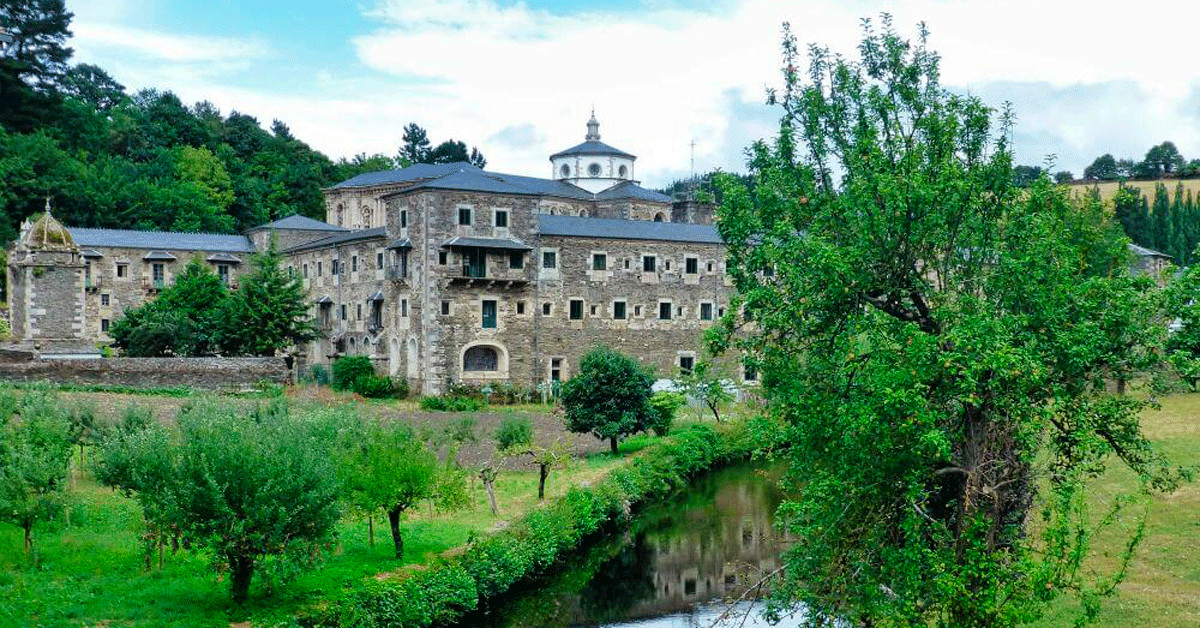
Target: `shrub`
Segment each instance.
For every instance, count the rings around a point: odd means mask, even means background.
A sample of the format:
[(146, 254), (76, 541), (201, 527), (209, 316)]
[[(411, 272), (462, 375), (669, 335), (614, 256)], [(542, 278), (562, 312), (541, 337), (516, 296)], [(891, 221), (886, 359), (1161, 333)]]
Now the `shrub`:
[(334, 360), (332, 367), (332, 387), (336, 390), (352, 390), (357, 379), (364, 375), (374, 375), (375, 371), (370, 359), (365, 356), (345, 356)]
[(398, 379), (394, 382), (394, 392), (396, 397), (403, 399), (407, 398), (411, 394), (410, 385), (407, 379), (402, 377)]
[(420, 406), (423, 410), (432, 411), (459, 412), (471, 412), (478, 411), (486, 407), (487, 403), (482, 399), (478, 399), (470, 397), (462, 397), (450, 395), (433, 397), (433, 396), (421, 397)]
[(590, 433), (598, 439), (609, 441), (612, 453), (616, 456), (619, 438), (647, 430), (655, 415), (649, 403), (653, 378), (649, 371), (632, 358), (609, 348), (598, 346), (587, 353), (581, 358), (579, 374), (568, 381), (563, 388), (562, 400), (566, 413), (566, 425), (571, 432)]
[(686, 403), (685, 397), (677, 393), (666, 391), (660, 391), (653, 394), (649, 401), (653, 414), (649, 427), (659, 437), (668, 435), (677, 411)]
[(310, 378), (312, 382), (322, 386), (329, 386), (331, 381), (329, 369), (325, 366), (317, 363), (310, 368)]
[(352, 391), (366, 398), (380, 398), (393, 397), (395, 394), (395, 387), (389, 378), (372, 373), (361, 375), (353, 381)]
[(528, 444), (532, 442), (532, 427), (529, 419), (524, 417), (511, 416), (504, 419), (500, 425), (495, 435), (498, 446), (501, 450), (507, 450), (517, 446)]

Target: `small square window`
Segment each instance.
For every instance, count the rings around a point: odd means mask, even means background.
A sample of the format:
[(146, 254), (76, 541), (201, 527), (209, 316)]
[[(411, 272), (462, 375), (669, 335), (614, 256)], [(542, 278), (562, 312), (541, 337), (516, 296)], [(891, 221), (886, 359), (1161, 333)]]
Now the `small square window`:
[(672, 317), (672, 304), (669, 302), (661, 302), (659, 305), (659, 319), (664, 320), (670, 320)]
[(468, 226), (472, 224), (471, 209), (469, 208), (459, 208), (458, 213), (458, 224), (464, 226)]
[(671, 267), (671, 265), (670, 260), (664, 260), (663, 267), (665, 272), (666, 271), (670, 271)]
[(719, 307), (718, 310), (718, 317), (724, 317), (725, 315), (725, 308), (723, 307)]
[(580, 299), (571, 299), (569, 302), (569, 316), (570, 320), (581, 320), (583, 317), (583, 310), (584, 302)]
[(542, 312), (543, 316), (547, 316), (551, 315), (552, 311), (552, 304), (549, 302), (544, 302), (542, 308)]
[(450, 305), (450, 301), (444, 299), (441, 303), (441, 315), (446, 316), (450, 315), (450, 311), (451, 307)]
[(100, 295), (100, 306), (110, 306), (110, 295), (106, 293)]
[(711, 273), (714, 272), (714, 263), (710, 261), (707, 264), (707, 272)]
[(446, 265), (448, 262), (448, 251), (439, 251), (438, 256), (438, 261), (439, 265)]
[(516, 312), (519, 316), (525, 314), (526, 308), (526, 301), (518, 301), (516, 304)]
[(600, 253), (595, 253), (592, 257), (592, 269), (595, 271), (605, 271), (607, 267), (607, 263), (606, 254)]
[(630, 259), (625, 257), (624, 262), (624, 268), (625, 270), (629, 270), (631, 265)]
[(110, 323), (109, 319), (100, 319), (100, 332), (108, 332)]
[(681, 374), (690, 374), (694, 366), (694, 357), (690, 356), (679, 356), (679, 365)]
[(758, 376), (757, 369), (753, 365), (745, 364), (744, 367), (743, 379), (746, 381), (758, 381)]
[(615, 301), (613, 304), (613, 318), (617, 320), (622, 320), (626, 319), (626, 311), (627, 305), (625, 301)]
[(590, 315), (594, 318), (597, 314), (597, 307), (596, 305), (592, 305), (591, 307), (590, 305)]
[(561, 381), (562, 377), (562, 372), (563, 358), (552, 358), (550, 362), (550, 377), (551, 381)]
[(509, 256), (509, 267), (512, 269), (523, 269), (524, 251), (510, 251)]
[(643, 272), (656, 272), (656, 256), (648, 255), (643, 257)]
[(542, 256), (542, 268), (549, 269), (553, 269), (557, 267), (557, 257), (555, 251), (543, 251)]
[(710, 303), (700, 303), (700, 319), (703, 320), (709, 321), (713, 319), (713, 305)]
[(694, 258), (686, 258), (685, 263), (685, 273), (690, 274), (698, 274), (698, 259)]
[(504, 210), (495, 211), (494, 219), (495, 227), (499, 227), (506, 228), (508, 225), (508, 212)]
[(127, 272), (128, 266), (125, 264), (118, 264), (116, 267), (116, 276), (119, 278), (123, 278), (127, 276)]
[(640, 305), (635, 305), (634, 310), (634, 316), (637, 317), (641, 317), (642, 315), (642, 306)]

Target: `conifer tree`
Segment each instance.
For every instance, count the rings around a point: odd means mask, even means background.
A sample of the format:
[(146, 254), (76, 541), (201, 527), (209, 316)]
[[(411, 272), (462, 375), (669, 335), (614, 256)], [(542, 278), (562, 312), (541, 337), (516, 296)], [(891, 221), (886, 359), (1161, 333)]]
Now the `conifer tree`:
[(240, 289), (233, 292), (227, 300), (222, 318), (220, 344), (226, 355), (272, 356), (290, 347), (311, 341), (319, 336), (317, 327), (311, 318), (306, 294), (298, 276), (284, 271), (280, 266), (280, 256), (273, 241), (268, 250), (254, 256), (251, 262), (255, 269), (249, 274), (242, 277)]

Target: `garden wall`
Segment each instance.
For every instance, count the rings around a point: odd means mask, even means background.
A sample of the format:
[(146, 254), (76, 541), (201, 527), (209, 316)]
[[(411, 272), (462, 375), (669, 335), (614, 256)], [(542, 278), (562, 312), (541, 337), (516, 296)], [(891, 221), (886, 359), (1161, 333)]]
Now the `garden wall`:
[(47, 381), (58, 385), (106, 386), (144, 389), (185, 387), (194, 389), (227, 391), (259, 388), (264, 385), (284, 385), (292, 382), (292, 373), (285, 358), (207, 358), (111, 358), (89, 359), (52, 359), (36, 358), (23, 361), (0, 361), (0, 380), (19, 382)]

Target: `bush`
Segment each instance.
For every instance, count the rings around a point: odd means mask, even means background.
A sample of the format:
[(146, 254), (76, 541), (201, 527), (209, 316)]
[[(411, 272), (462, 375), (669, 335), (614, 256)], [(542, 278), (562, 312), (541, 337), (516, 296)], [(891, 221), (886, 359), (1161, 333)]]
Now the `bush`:
[(352, 386), (352, 391), (366, 398), (385, 398), (395, 396), (395, 387), (389, 378), (372, 373), (361, 375), (355, 379)]
[(329, 386), (331, 381), (329, 369), (325, 366), (317, 363), (310, 368), (310, 377), (311, 381), (321, 386)]
[(352, 390), (357, 379), (364, 375), (375, 375), (375, 371), (369, 357), (363, 356), (345, 356), (334, 360), (332, 367), (332, 387), (336, 390)]
[(524, 417), (511, 416), (504, 419), (500, 425), (495, 435), (498, 446), (501, 450), (507, 450), (517, 446), (532, 443), (532, 427), (529, 419)]
[(401, 377), (394, 382), (394, 392), (396, 397), (403, 399), (407, 398), (411, 394), (409, 382), (406, 378)]
[(686, 403), (685, 397), (677, 393), (666, 391), (659, 391), (652, 395), (649, 402), (653, 412), (652, 418), (648, 427), (659, 437), (668, 435), (677, 411)]
[(606, 347), (599, 346), (586, 353), (581, 359), (579, 373), (564, 385), (562, 398), (568, 430), (577, 433), (589, 433), (601, 440), (608, 440), (613, 455), (617, 455), (619, 439), (648, 429), (655, 415), (649, 403), (653, 378), (650, 372), (631, 357)]
[(420, 406), (423, 410), (432, 411), (459, 412), (471, 412), (478, 411), (486, 407), (487, 403), (482, 399), (449, 395), (434, 397), (421, 397)]

